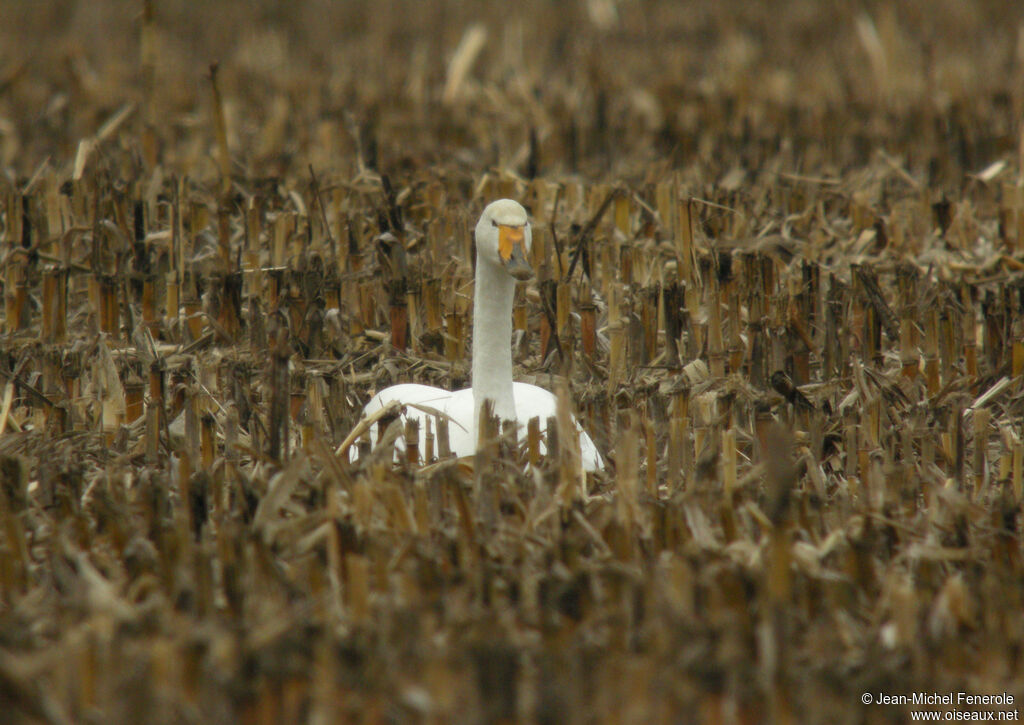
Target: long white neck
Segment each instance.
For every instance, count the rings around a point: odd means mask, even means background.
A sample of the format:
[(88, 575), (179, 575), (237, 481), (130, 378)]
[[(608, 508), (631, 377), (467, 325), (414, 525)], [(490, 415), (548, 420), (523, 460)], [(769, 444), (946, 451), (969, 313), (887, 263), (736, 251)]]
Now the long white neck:
[(512, 310), (515, 287), (514, 279), (502, 269), (478, 257), (475, 278), (474, 303), (472, 377), (474, 408), (473, 428), (476, 429), (480, 408), (485, 399), (493, 399), (494, 411), (500, 420), (514, 420), (516, 416), (513, 391), (511, 339), (512, 327)]

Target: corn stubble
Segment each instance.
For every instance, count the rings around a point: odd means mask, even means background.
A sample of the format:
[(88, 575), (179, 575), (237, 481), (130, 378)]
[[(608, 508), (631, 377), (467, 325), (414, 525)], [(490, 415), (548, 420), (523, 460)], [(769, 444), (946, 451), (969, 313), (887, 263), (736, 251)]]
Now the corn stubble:
[[(1023, 692), (1024, 580), (1020, 518), (1024, 461), (1024, 142), (1020, 133), (1024, 47), (1001, 2), (977, 2), (951, 19), (924, 2), (866, 12), (806, 2), (759, 10), (741, 2), (530, 5), (517, 16), (451, 3), (306, 5), (258, 19), (245, 4), (196, 9), (152, 0), (136, 16), (105, 7), (64, 20), (5, 1), (24, 29), (0, 58), (0, 216), (3, 302), (0, 355), (0, 698), (13, 721), (480, 722), (900, 722), (904, 709), (861, 705), (861, 692)], [(533, 216), (535, 279), (518, 289), (514, 314), (516, 378), (551, 388), (563, 407), (554, 419), (527, 424), (522, 440), (484, 414), (484, 444), (472, 459), (453, 460), (440, 415), (419, 428), (381, 410), (376, 441), (357, 416), (373, 392), (396, 381), (467, 386), (473, 299), (472, 226), (484, 202), (505, 195), (522, 200)], [(604, 452), (607, 471), (581, 477), (569, 406)], [(397, 459), (389, 445), (400, 436), (419, 441)]]

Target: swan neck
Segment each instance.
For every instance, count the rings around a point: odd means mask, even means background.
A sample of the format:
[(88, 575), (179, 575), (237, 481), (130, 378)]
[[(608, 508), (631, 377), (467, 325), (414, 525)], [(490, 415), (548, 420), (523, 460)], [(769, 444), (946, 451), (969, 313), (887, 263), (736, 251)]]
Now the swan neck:
[(512, 326), (511, 318), (515, 287), (514, 281), (507, 273), (484, 260), (478, 258), (474, 294), (472, 381), (474, 404), (474, 427), (479, 418), (479, 411), (484, 399), (493, 399), (495, 413), (501, 420), (514, 420), (516, 416), (513, 391), (511, 342)]

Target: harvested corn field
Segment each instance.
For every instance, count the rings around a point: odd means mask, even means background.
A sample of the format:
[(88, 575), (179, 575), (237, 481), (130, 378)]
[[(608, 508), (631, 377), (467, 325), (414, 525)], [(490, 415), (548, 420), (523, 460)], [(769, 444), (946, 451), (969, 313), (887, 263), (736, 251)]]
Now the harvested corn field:
[[(902, 722), (927, 711), (946, 719), (1017, 718), (1024, 691), (1024, 568), (1021, 514), (1024, 444), (1024, 9), (1014, 1), (796, 2), (583, 0), (506, 5), (453, 2), (24, 2), (0, 0), (0, 568), (0, 701), (7, 722), (427, 722)], [(514, 429), (484, 416), (476, 454), (453, 458), (441, 416), (419, 432), (389, 408), (371, 433), (359, 415), (374, 393), (399, 382), (456, 390), (472, 385), (475, 223), (488, 202), (516, 199), (531, 215), (530, 280), (517, 283), (511, 315), (514, 377), (557, 394), (558, 415)], [(600, 471), (582, 472), (573, 414), (601, 453)]]

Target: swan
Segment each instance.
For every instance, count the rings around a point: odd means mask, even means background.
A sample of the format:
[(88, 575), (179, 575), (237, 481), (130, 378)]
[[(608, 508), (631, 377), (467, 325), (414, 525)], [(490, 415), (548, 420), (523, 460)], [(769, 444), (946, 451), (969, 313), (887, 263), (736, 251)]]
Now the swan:
[[(438, 421), (429, 411), (440, 411), (448, 419), (449, 448), (458, 457), (474, 455), (477, 447), (477, 424), (483, 400), (492, 399), (494, 413), (501, 421), (516, 421), (518, 437), (522, 440), (526, 422), (535, 417), (539, 417), (542, 427), (556, 412), (556, 398), (551, 392), (534, 385), (512, 381), (512, 309), (516, 282), (530, 279), (533, 273), (527, 258), (533, 241), (527, 212), (521, 204), (511, 199), (499, 199), (486, 206), (475, 228), (476, 252), (471, 387), (453, 392), (422, 384), (398, 384), (379, 391), (363, 409), (362, 416), (365, 420), (393, 402), (402, 407), (402, 420), (418, 419), (420, 432), (426, 431), (427, 420)], [(586, 471), (602, 470), (602, 459), (592, 440), (573, 419), (579, 435), (582, 469)], [(375, 423), (370, 434), (376, 443), (377, 433)], [(396, 447), (405, 448), (400, 438)], [(352, 446), (352, 459), (358, 454)]]

